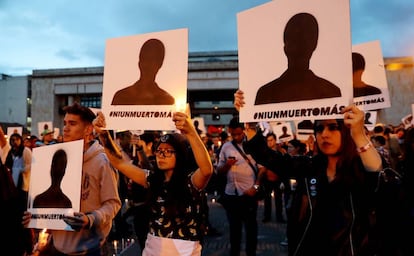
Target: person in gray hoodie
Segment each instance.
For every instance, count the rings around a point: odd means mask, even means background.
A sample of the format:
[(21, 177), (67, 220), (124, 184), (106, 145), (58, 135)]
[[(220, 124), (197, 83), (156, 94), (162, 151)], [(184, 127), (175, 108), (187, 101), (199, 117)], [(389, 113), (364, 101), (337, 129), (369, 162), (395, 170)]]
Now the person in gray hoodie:
[[(55, 230), (51, 230), (51, 246), (48, 246), (46, 255), (88, 255), (99, 256), (103, 255), (102, 248), (112, 227), (112, 221), (121, 207), (121, 202), (118, 194), (117, 179), (117, 171), (111, 166), (102, 146), (94, 137), (92, 121), (95, 119), (95, 115), (90, 109), (75, 102), (74, 104), (64, 108), (65, 112), (63, 134), (63, 142), (67, 142), (84, 139), (84, 150), (82, 171), (81, 198), (80, 212), (75, 212), (73, 216), (65, 216), (64, 221), (70, 225), (75, 231)], [(23, 217), (23, 224), (28, 225), (30, 221), (31, 213), (27, 211)]]

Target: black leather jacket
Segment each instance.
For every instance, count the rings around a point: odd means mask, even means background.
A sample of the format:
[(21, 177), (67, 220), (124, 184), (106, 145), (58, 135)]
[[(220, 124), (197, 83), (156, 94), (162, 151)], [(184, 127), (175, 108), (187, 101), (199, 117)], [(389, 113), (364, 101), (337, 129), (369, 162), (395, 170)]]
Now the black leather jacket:
[(375, 242), (371, 239), (373, 211), (373, 198), (378, 174), (366, 172), (359, 157), (352, 163), (347, 164), (345, 170), (337, 170), (337, 174), (334, 180), (329, 183), (326, 174), (327, 159), (322, 156), (311, 157), (292, 158), (290, 168), (297, 183), (296, 189), (293, 193), (292, 204), (288, 214), (288, 225), (287, 229), (289, 245), (289, 255), (374, 255), (375, 247)]

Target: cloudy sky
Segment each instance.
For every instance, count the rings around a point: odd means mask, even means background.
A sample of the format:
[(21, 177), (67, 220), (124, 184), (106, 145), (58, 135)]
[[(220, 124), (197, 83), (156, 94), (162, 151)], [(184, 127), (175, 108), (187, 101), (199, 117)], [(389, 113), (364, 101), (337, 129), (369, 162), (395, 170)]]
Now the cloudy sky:
[[(0, 73), (11, 75), (30, 75), (33, 69), (46, 69), (103, 66), (106, 39), (112, 38), (182, 28), (189, 28), (189, 52), (237, 50), (237, 32), (236, 13), (269, 2), (269, 0), (210, 0), (204, 1), (186, 0), (51, 0), (0, 0)], [(375, 0), (351, 0), (351, 15), (352, 43), (357, 44), (380, 39), (384, 57), (414, 56), (414, 0), (404, 0), (381, 1)]]

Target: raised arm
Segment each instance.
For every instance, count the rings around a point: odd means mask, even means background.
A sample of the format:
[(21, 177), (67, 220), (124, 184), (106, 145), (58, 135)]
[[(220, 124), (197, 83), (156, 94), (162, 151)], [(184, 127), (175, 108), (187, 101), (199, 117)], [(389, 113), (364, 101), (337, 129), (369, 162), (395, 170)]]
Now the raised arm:
[(244, 106), (245, 102), (244, 101), (244, 92), (242, 90), (238, 89), (234, 94), (234, 105), (238, 112), (239, 111), (240, 113), (240, 108)]
[(126, 176), (131, 179), (136, 183), (141, 185), (147, 188), (147, 171), (131, 163), (127, 159), (119, 157), (119, 153), (116, 153), (121, 150), (118, 147), (114, 142), (112, 138), (107, 131), (104, 129), (106, 125), (104, 116), (102, 112), (98, 112), (96, 119), (93, 122), (94, 128), (97, 133), (100, 134), (99, 137), (107, 155), (110, 161), (114, 168), (121, 172)]
[(192, 178), (192, 181), (196, 188), (202, 189), (205, 188), (213, 172), (213, 168), (211, 160), (207, 150), (195, 128), (190, 118), (185, 114), (180, 112), (176, 112), (173, 116), (173, 120), (175, 123), (177, 129), (184, 135), (185, 135), (189, 142), (195, 158), (197, 164), (199, 168), (197, 169)]
[(366, 170), (371, 172), (380, 171), (382, 168), (382, 163), (380, 155), (372, 144), (365, 132), (364, 123), (365, 113), (353, 104), (348, 106), (341, 111), (344, 113), (344, 124), (350, 128), (351, 136), (357, 148), (356, 149), (359, 153), (364, 166)]
[(0, 127), (0, 147), (2, 148), (8, 144), (7, 140), (6, 140), (4, 132), (1, 126)]
[(1, 126), (0, 127), (0, 158), (2, 162), (2, 164), (5, 164), (8, 152), (9, 152), (11, 147), (7, 140), (6, 140), (4, 132)]

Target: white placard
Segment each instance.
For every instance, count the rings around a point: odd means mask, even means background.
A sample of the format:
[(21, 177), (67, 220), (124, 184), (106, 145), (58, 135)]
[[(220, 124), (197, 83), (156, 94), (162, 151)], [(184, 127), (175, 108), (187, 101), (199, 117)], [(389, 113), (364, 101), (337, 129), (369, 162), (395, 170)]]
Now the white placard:
[[(77, 140), (77, 141), (61, 143), (40, 147), (33, 148), (31, 169), (30, 184), (28, 199), (28, 210), (33, 214), (29, 224), (29, 228), (71, 230), (73, 229), (61, 219), (65, 215), (73, 215), (73, 212), (79, 212), (80, 205), (82, 170), (83, 156), (83, 140)], [(45, 199), (51, 190), (51, 172), (58, 170), (61, 165), (57, 164), (57, 168), (52, 169), (52, 160), (56, 153), (56, 162), (62, 164), (64, 158), (63, 155), (66, 155), (67, 161), (63, 178), (60, 187), (64, 195), (71, 200), (71, 207), (53, 207), (62, 201), (55, 202), (51, 199), (47, 201), (47, 207), (34, 207), (34, 201), (42, 203), (38, 196), (40, 195)], [(62, 149), (66, 154), (61, 154)], [(51, 193), (56, 195), (56, 192)]]
[[(389, 94), (388, 86), (381, 48), (379, 41), (374, 41), (352, 46), (352, 51), (353, 67), (360, 70), (355, 70), (353, 74), (354, 78), (354, 103), (361, 109), (366, 111), (369, 110), (376, 110), (390, 107), (391, 105)], [(356, 88), (356, 84), (358, 84), (360, 88)]]
[[(240, 111), (240, 118), (242, 122), (276, 121), (343, 118), (339, 108), (353, 103), (352, 87), (349, 86), (352, 82), (351, 42), (349, 1), (343, 0), (334, 1), (326, 0), (302, 1), (280, 0), (269, 2), (254, 8), (238, 13), (239, 84), (241, 89), (245, 94), (245, 106)], [(293, 48), (287, 47), (293, 44)]]
[(174, 130), (175, 126), (172, 120), (172, 114), (176, 111), (185, 111), (187, 95), (188, 51), (188, 29), (183, 29), (165, 31), (108, 39), (106, 43), (102, 106), (102, 110), (105, 115), (108, 129), (117, 130)]

